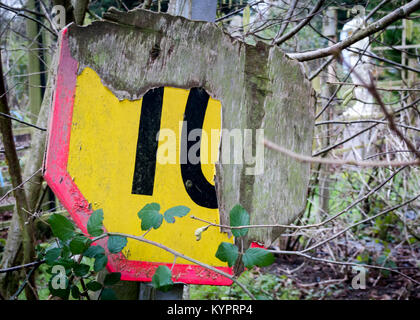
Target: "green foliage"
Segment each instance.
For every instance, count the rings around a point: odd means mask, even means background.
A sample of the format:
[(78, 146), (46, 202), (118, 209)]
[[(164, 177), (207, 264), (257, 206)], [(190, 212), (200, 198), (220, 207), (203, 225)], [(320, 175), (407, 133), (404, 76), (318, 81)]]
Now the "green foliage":
[(250, 268), (254, 267), (252, 266), (257, 266), (262, 267), (271, 265), (274, 261), (274, 255), (266, 250), (261, 248), (249, 248), (245, 253), (242, 258), (243, 264), (244, 262), (245, 267)]
[(65, 281), (65, 288), (60, 288), (62, 287), (56, 288), (53, 285), (53, 281), (54, 277), (58, 276), (58, 273), (54, 273), (56, 274), (52, 274), (52, 276), (50, 279), (48, 286), (50, 292), (52, 296), (58, 297), (64, 300), (68, 300), (70, 292), (70, 288), (69, 279), (68, 277), (64, 277)]
[[(238, 204), (234, 206), (230, 212), (230, 226), (232, 227), (236, 227), (249, 225), (250, 219), (250, 217), (248, 213), (241, 205)], [(244, 229), (232, 229), (232, 232), (235, 237), (240, 237), (244, 236), (248, 233), (248, 229), (246, 228), (242, 228)]]
[(173, 284), (173, 282), (171, 278), (172, 276), (171, 270), (166, 266), (160, 266), (156, 269), (155, 273), (152, 278), (152, 286), (155, 288), (164, 292), (168, 291), (172, 288)]
[(80, 290), (76, 285), (72, 285), (71, 288), (71, 294), (74, 299), (78, 300), (80, 297)]
[(393, 239), (392, 234), (388, 231), (392, 228), (395, 227), (395, 226), (398, 221), (398, 219), (396, 215), (392, 213), (390, 213), (386, 215), (375, 219), (374, 225), (372, 230), (373, 234), (377, 235), (380, 240), (385, 241), (392, 241)]
[[(392, 260), (390, 259), (389, 254), (383, 254), (379, 256), (376, 260), (376, 264), (383, 267), (393, 269), (397, 268), (397, 267), (396, 263)], [(383, 274), (386, 278), (387, 277), (389, 276), (391, 271), (387, 270), (381, 270), (382, 276)]]
[(4, 248), (6, 244), (6, 239), (0, 238), (0, 260), (1, 258), (1, 254), (4, 250)]
[(220, 260), (224, 262), (228, 262), (229, 267), (233, 266), (237, 259), (238, 255), (238, 247), (230, 243), (223, 242), (219, 245), (218, 249), (216, 253), (216, 257)]
[(189, 213), (190, 209), (184, 206), (176, 206), (169, 209), (164, 212), (163, 216), (160, 212), (160, 205), (156, 203), (151, 203), (146, 205), (138, 212), (138, 216), (141, 220), (141, 230), (148, 230), (152, 228), (157, 229), (161, 226), (164, 218), (167, 223), (175, 223), (175, 217), (183, 217)]
[(99, 282), (95, 281), (90, 281), (90, 282), (86, 284), (86, 287), (90, 290), (94, 292), (101, 290), (103, 286)]
[[(189, 213), (190, 209), (184, 206), (177, 206), (167, 209), (162, 216), (160, 212), (160, 205), (156, 203), (151, 203), (146, 205), (138, 212), (138, 216), (141, 220), (141, 230), (158, 229), (161, 225), (164, 218), (167, 223), (175, 223), (175, 217), (183, 217)], [(168, 267), (164, 266), (159, 266), (156, 270), (152, 278), (152, 283), (153, 287), (159, 290), (163, 291), (167, 291), (171, 289), (173, 284), (171, 279), (172, 275), (171, 271)]]
[(80, 254), (87, 250), (89, 247), (91, 243), (91, 240), (88, 238), (82, 235), (77, 235), (71, 240), (69, 245), (70, 249), (73, 254)]
[[(99, 245), (93, 245), (94, 239), (92, 240), (76, 230), (72, 222), (62, 215), (54, 214), (48, 220), (54, 235), (60, 240), (46, 248), (38, 247), (38, 257), (46, 260), (46, 265), (50, 266), (46, 270), (48, 281), (48, 288), (49, 294), (66, 300), (71, 298), (76, 299), (81, 299), (87, 296), (89, 291), (93, 292), (101, 290), (99, 298), (103, 300), (108, 300), (115, 299), (115, 294), (111, 288), (104, 287), (93, 279), (94, 273), (103, 270), (108, 262), (108, 258), (103, 247)], [(87, 228), (91, 237), (101, 237), (108, 236), (103, 234), (103, 211), (100, 209), (93, 212), (88, 221)], [(127, 238), (120, 236), (110, 236), (108, 240), (108, 248), (111, 253), (118, 253), (124, 248), (127, 242)], [(121, 273), (112, 273), (106, 276), (104, 283), (106, 285), (111, 285), (117, 283), (121, 277)], [(87, 282), (84, 290), (81, 284), (82, 280)]]
[(89, 247), (84, 253), (84, 256), (91, 258), (95, 258), (100, 255), (103, 254), (105, 254), (105, 252), (104, 248), (99, 245)]
[(89, 272), (90, 266), (82, 263), (78, 264), (75, 264), (73, 268), (74, 274), (77, 276), (81, 277), (85, 276)]
[(113, 289), (109, 288), (104, 288), (101, 293), (100, 298), (100, 300), (117, 300), (117, 298)]
[(118, 253), (122, 251), (126, 245), (127, 243), (127, 238), (122, 236), (110, 236), (108, 239), (108, 250), (112, 253)]
[(94, 271), (97, 272), (98, 272), (104, 269), (108, 261), (108, 259), (106, 255), (104, 254), (100, 254), (95, 257), (94, 267)]
[[(233, 266), (240, 254), (245, 267), (250, 268), (257, 266), (262, 267), (271, 265), (274, 261), (274, 255), (266, 250), (261, 248), (248, 248), (245, 253), (240, 253), (237, 246), (223, 241), (219, 246), (215, 257), (224, 262), (228, 262), (228, 266)], [(230, 226), (233, 227), (249, 225), (250, 217), (247, 211), (239, 204), (234, 206), (230, 212)], [(231, 229), (234, 236), (239, 237), (245, 236), (248, 232), (248, 228), (244, 228), (242, 229)]]
[(113, 272), (115, 273), (110, 273), (106, 275), (104, 281), (104, 285), (113, 285), (119, 282), (121, 278), (121, 273), (117, 272)]
[[(107, 275), (104, 280), (104, 286), (89, 278), (95, 273), (104, 269), (108, 261), (104, 248), (99, 245), (93, 245), (94, 241), (76, 231), (73, 223), (63, 216), (54, 214), (49, 221), (54, 234), (61, 240), (44, 251), (44, 258), (49, 265), (53, 267), (57, 265), (64, 267), (65, 273), (62, 277), (65, 281), (65, 286), (58, 289), (53, 285), (56, 274), (52, 274), (52, 268), (48, 271), (51, 275), (49, 282), (49, 290), (52, 295), (65, 299), (71, 298), (80, 299), (88, 293), (80, 290), (76, 282), (80, 279), (90, 280), (85, 287), (87, 291), (100, 291), (99, 298), (103, 300), (115, 300), (115, 294), (112, 289), (108, 287), (118, 282), (121, 277), (121, 273), (112, 273)], [(227, 262), (230, 267), (234, 265), (240, 255), (246, 267), (251, 268), (255, 266), (267, 266), (273, 263), (275, 257), (269, 252), (260, 248), (252, 248), (240, 254), (237, 246), (223, 241), (219, 246), (215, 256), (222, 261)], [(141, 230), (159, 229), (164, 219), (167, 223), (175, 223), (176, 217), (181, 218), (189, 213), (190, 209), (184, 206), (176, 206), (168, 209), (161, 215), (160, 210), (160, 205), (156, 203), (149, 203), (138, 212), (138, 216), (141, 220)], [(89, 219), (87, 225), (88, 234), (92, 237), (109, 237), (107, 242), (108, 250), (112, 255), (121, 252), (127, 244), (127, 238), (123, 236), (103, 234), (103, 210), (94, 210)], [(162, 291), (169, 291), (173, 285), (171, 270), (166, 266), (158, 266), (152, 278), (153, 287)], [(230, 211), (230, 218), (231, 226), (248, 226), (250, 221), (250, 216), (242, 206), (237, 205)], [(248, 228), (232, 229), (232, 233), (237, 237), (247, 236)], [(83, 259), (91, 259), (94, 264), (82, 263)], [(74, 259), (75, 255), (79, 255), (78, 260)]]
[(152, 228), (157, 229), (159, 228), (162, 223), (163, 219), (163, 215), (159, 213), (160, 209), (160, 205), (156, 203), (150, 203), (145, 206), (138, 212), (138, 216), (141, 220), (141, 229), (144, 230), (148, 230)]
[(183, 217), (189, 213), (190, 211), (190, 209), (188, 207), (184, 206), (177, 206), (167, 210), (164, 214), (164, 219), (169, 223), (173, 223), (175, 222), (175, 218), (173, 217)]
[(48, 250), (47, 250), (45, 254), (45, 259), (47, 264), (49, 265), (53, 265), (56, 260), (60, 257), (62, 250), (61, 248), (52, 248)]
[(68, 240), (74, 236), (74, 231), (75, 229), (73, 225), (68, 219), (63, 216), (59, 214), (52, 214), (48, 220), (49, 225), (50, 224), (52, 231), (54, 235), (55, 236), (61, 240), (65, 241)]
[[(258, 300), (295, 300), (299, 299), (301, 294), (285, 276), (278, 276), (271, 274), (264, 274), (254, 270), (253, 271), (247, 270), (238, 279), (241, 283), (245, 285)], [(190, 285), (190, 299), (197, 300), (250, 300), (250, 297), (235, 283), (229, 286)]]
[(94, 237), (100, 236), (103, 232), (103, 211), (102, 209), (98, 209), (93, 212), (90, 217), (87, 224), (87, 229), (89, 234)]

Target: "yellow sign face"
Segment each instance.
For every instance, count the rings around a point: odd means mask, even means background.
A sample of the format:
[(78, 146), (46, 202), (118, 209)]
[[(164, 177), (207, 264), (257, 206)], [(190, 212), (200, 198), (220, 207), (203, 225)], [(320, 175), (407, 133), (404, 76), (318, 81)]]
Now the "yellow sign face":
[[(202, 239), (198, 242), (194, 234), (196, 229), (204, 226), (203, 222), (191, 219), (190, 215), (215, 223), (219, 223), (219, 214), (212, 195), (199, 193), (213, 187), (215, 171), (214, 160), (218, 158), (210, 147), (219, 143), (220, 135), (212, 134), (212, 129), (221, 129), (221, 103), (209, 97), (201, 123), (191, 123), (193, 128), (202, 126), (203, 132), (209, 139), (201, 139), (201, 159), (208, 158), (194, 166), (189, 166), (182, 162), (183, 135), (189, 132), (184, 125), (189, 117), (196, 117), (198, 111), (191, 106), (191, 90), (168, 87), (153, 90), (154, 95), (146, 94), (142, 99), (134, 101), (125, 100), (120, 101), (102, 84), (98, 75), (91, 68), (85, 68), (77, 78), (72, 120), (67, 170), (77, 186), (94, 210), (103, 208), (104, 216), (104, 226), (110, 232), (119, 232), (138, 236), (143, 234), (137, 214), (146, 204), (154, 202), (159, 204), (162, 212), (172, 207), (182, 205), (191, 209), (189, 214), (171, 224), (164, 220), (160, 228), (151, 230), (146, 237), (188, 256), (213, 266), (228, 266), (214, 256), (221, 241), (234, 243), (225, 233), (221, 233), (219, 228), (210, 228), (202, 234)], [(130, 260), (166, 263), (173, 263), (173, 255), (153, 246), (128, 239), (128, 243), (123, 252), (126, 258)], [(156, 135), (157, 129), (161, 132), (172, 132), (176, 139), (175, 143), (167, 134)], [(190, 264), (187, 260), (177, 259), (176, 264)], [(160, 108), (156, 108), (156, 103), (156, 99), (160, 101)], [(142, 103), (149, 98), (152, 104)], [(217, 139), (217, 143), (212, 143), (212, 139)], [(190, 103), (189, 112), (185, 110)]]

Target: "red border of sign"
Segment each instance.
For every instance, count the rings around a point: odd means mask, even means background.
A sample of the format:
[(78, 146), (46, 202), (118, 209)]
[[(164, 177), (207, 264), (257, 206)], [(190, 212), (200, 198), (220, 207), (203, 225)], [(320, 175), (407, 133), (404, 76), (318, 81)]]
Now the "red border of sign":
[[(56, 195), (80, 229), (87, 235), (86, 225), (91, 213), (88, 202), (75, 184), (67, 171), (67, 163), (69, 152), (70, 133), (71, 129), (74, 99), (76, 85), (78, 62), (71, 56), (68, 41), (67, 28), (60, 33), (60, 52), (52, 111), (49, 121), (49, 131), (46, 158), (44, 164), (44, 177), (51, 189)], [(173, 264), (147, 262), (128, 260), (121, 253), (108, 255), (107, 269), (111, 272), (121, 272), (121, 280), (150, 282), (155, 269), (162, 264), (171, 268)], [(233, 281), (221, 275), (197, 265), (177, 264), (172, 269), (173, 281), (191, 284), (230, 285)], [(232, 269), (228, 267), (216, 267), (222, 271), (232, 275)], [(97, 242), (107, 250), (107, 239), (102, 239)]]

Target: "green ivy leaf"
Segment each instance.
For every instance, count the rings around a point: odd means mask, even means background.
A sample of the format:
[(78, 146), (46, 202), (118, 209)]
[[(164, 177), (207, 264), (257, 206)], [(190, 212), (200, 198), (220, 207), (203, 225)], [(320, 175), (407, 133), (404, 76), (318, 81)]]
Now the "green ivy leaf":
[(46, 252), (45, 257), (46, 263), (49, 265), (53, 265), (60, 256), (62, 251), (61, 248), (54, 248), (50, 249)]
[(105, 268), (106, 265), (108, 261), (107, 256), (104, 254), (98, 254), (100, 255), (96, 255), (94, 265), (94, 271), (97, 272), (98, 272)]
[(245, 253), (242, 258), (242, 260), (246, 268), (252, 268), (253, 266), (257, 266), (262, 267), (271, 265), (274, 261), (274, 255), (270, 252), (264, 249), (260, 248), (249, 248)]
[(173, 282), (171, 279), (171, 270), (166, 266), (160, 266), (156, 269), (155, 273), (152, 278), (152, 286), (155, 288), (165, 292), (170, 290), (172, 288)]
[(105, 251), (103, 247), (99, 245), (92, 245), (84, 252), (84, 256), (91, 258), (96, 258), (96, 256), (100, 255), (104, 255), (105, 253)]
[(149, 204), (148, 204), (142, 209), (138, 212), (138, 216), (141, 220), (141, 229), (144, 230), (148, 230), (153, 227), (154, 229), (158, 229), (162, 223), (163, 219), (163, 215), (159, 213), (160, 207), (160, 205), (156, 203), (151, 203)]
[(76, 276), (82, 277), (86, 275), (89, 272), (90, 266), (86, 264), (80, 263), (81, 264), (76, 264), (73, 266), (73, 270)]
[(78, 235), (72, 239), (69, 245), (69, 247), (72, 253), (75, 254), (80, 254), (84, 252), (88, 248), (91, 243), (91, 241), (90, 239), (86, 237), (81, 235)]
[(117, 300), (116, 294), (115, 293), (113, 289), (109, 288), (104, 288), (101, 294), (100, 299), (103, 300)]
[(54, 236), (64, 241), (68, 240), (73, 237), (74, 233), (74, 226), (71, 221), (70, 221), (65, 217), (59, 214), (53, 214), (49, 217), (48, 222), (50, 225)]
[(175, 222), (175, 218), (173, 217), (183, 217), (189, 213), (190, 211), (190, 209), (188, 207), (184, 206), (176, 206), (174, 207), (169, 209), (164, 213), (164, 217), (167, 222), (169, 223), (173, 223)]
[(122, 251), (126, 245), (127, 243), (127, 238), (122, 236), (110, 236), (108, 239), (108, 249), (110, 253), (118, 253)]
[[(238, 204), (234, 206), (230, 212), (230, 226), (233, 227), (244, 226), (249, 225), (250, 221), (250, 217), (248, 213), (241, 205)], [(235, 237), (240, 237), (245, 236), (248, 232), (248, 228), (245, 228), (241, 229), (231, 229), (232, 233)]]
[(230, 243), (224, 242), (222, 242), (219, 246), (215, 256), (220, 260), (224, 262), (228, 262), (229, 267), (233, 266), (237, 259), (238, 255), (238, 247)]
[(87, 230), (90, 235), (94, 237), (100, 236), (103, 232), (103, 211), (102, 209), (98, 209), (93, 212), (90, 217), (87, 224)]
[(119, 272), (114, 272), (106, 275), (104, 281), (104, 285), (113, 285), (120, 281), (121, 277), (121, 273)]
[(95, 281), (90, 281), (90, 282), (86, 284), (87, 289), (93, 291), (98, 291), (102, 289), (102, 285), (99, 282)]

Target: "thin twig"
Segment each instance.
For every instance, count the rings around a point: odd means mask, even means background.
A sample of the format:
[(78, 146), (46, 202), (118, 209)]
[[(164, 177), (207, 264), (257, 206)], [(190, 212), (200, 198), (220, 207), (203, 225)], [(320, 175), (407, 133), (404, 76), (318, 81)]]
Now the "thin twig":
[(288, 54), (288, 56), (299, 61), (305, 61), (312, 60), (324, 57), (331, 55), (335, 55), (336, 53), (369, 36), (381, 30), (384, 30), (386, 27), (399, 20), (407, 17), (412, 13), (413, 13), (420, 8), (420, 0), (413, 0), (395, 10), (379, 20), (371, 24), (364, 29), (360, 30), (344, 40), (333, 45), (325, 48), (299, 53), (292, 53)]
[(29, 280), (34, 272), (38, 268), (39, 264), (37, 265), (36, 265), (30, 270), (25, 279), (21, 285), (18, 289), (16, 293), (12, 296), (11, 296), (9, 300), (16, 300), (16, 299), (25, 288), (27, 285), (31, 286), (31, 283), (30, 285)]
[(23, 124), (37, 129), (42, 131), (46, 131), (47, 129), (39, 127), (35, 125), (25, 121), (19, 119), (4, 113), (0, 112), (0, 116), (2, 116)]
[(325, 1), (323, 0), (319, 0), (317, 3), (308, 15), (304, 19), (285, 35), (279, 37), (279, 39), (274, 39), (273, 41), (275, 45), (279, 45), (286, 41), (292, 37), (301, 30), (304, 26), (308, 24), (315, 15), (319, 14), (322, 10), (321, 11), (319, 10)]
[[(420, 151), (416, 147), (409, 139), (405, 137), (395, 124), (394, 118), (392, 114), (388, 112), (387, 108), (382, 101), (382, 99), (375, 85), (373, 77), (371, 73), (369, 73), (370, 83), (366, 83), (363, 79), (358, 73), (359, 72), (354, 71), (354, 74), (358, 79), (361, 83), (361, 85), (367, 89), (372, 96), (377, 101), (383, 112), (389, 124), (390, 129), (403, 141), (404, 141), (407, 146), (412, 152), (416, 154), (419, 161), (420, 159)], [(342, 60), (342, 63), (348, 66), (346, 61)]]
[(20, 270), (24, 268), (35, 266), (37, 266), (41, 264), (45, 263), (45, 260), (40, 260), (42, 261), (37, 261), (26, 264), (21, 265), (8, 268), (4, 269), (0, 269), (0, 273), (6, 273), (15, 271)]
[(359, 198), (344, 209), (331, 217), (319, 223), (307, 225), (285, 225), (281, 224), (261, 225), (256, 225), (236, 226), (234, 227), (226, 225), (216, 224), (194, 216), (190, 216), (192, 219), (201, 221), (206, 223), (212, 226), (225, 228), (230, 229), (258, 228), (266, 228), (270, 227), (275, 228), (288, 228), (300, 230), (305, 229), (313, 228), (317, 228), (322, 226), (334, 220), (348, 211), (359, 203), (365, 200), (371, 195), (379, 190), (390, 181), (399, 173), (407, 167), (402, 167), (395, 171), (393, 174), (363, 196)]
[(353, 160), (333, 159), (329, 158), (315, 157), (308, 156), (299, 154), (287, 149), (280, 146), (270, 141), (264, 139), (264, 145), (268, 148), (279, 152), (300, 162), (309, 163), (319, 163), (327, 165), (333, 165), (337, 166), (348, 165), (352, 165), (362, 167), (398, 167), (410, 165), (420, 165), (420, 159), (409, 161), (375, 161)]
[(344, 262), (338, 261), (319, 258), (308, 255), (299, 251), (291, 251), (271, 250), (267, 250), (269, 251), (276, 254), (290, 255), (294, 255), (303, 257), (311, 260), (329, 264), (333, 264), (351, 266), (364, 267), (369, 269), (373, 269), (384, 270), (396, 273), (413, 282), (418, 285), (420, 285), (420, 282), (401, 272), (395, 269), (391, 268), (384, 267), (372, 265), (356, 263), (348, 262)]
[(40, 168), (25, 180), (21, 183), (21, 184), (5, 193), (0, 199), (0, 203), (11, 193), (15, 190), (22, 187), (25, 184), (30, 180), (38, 173), (43, 169), (41, 168)]

